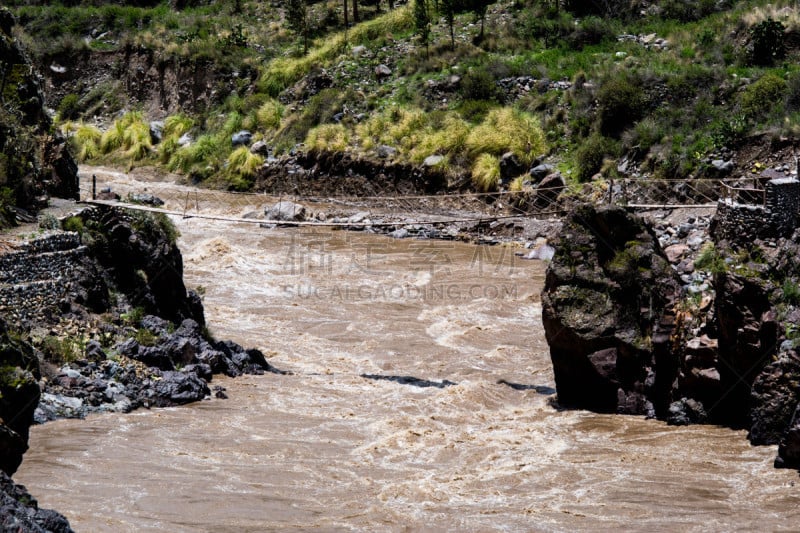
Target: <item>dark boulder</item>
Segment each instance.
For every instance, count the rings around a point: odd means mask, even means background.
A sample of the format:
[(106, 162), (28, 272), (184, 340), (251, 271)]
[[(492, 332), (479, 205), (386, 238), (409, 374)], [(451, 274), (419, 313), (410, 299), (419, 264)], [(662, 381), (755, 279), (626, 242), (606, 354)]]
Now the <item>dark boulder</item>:
[(0, 319), (0, 470), (10, 475), (14, 473), (21, 463), (23, 454), (27, 449), (29, 429), (34, 420), (34, 413), (40, 397), (40, 389), (37, 381), (40, 376), (38, 360), (31, 346), (15, 337), (9, 333), (4, 322)]
[(519, 159), (515, 153), (511, 152), (504, 153), (499, 161), (501, 182), (505, 183), (519, 176), (523, 175), (526, 171), (526, 167)]
[(0, 472), (0, 530), (5, 532), (46, 533), (73, 533), (69, 523), (65, 517), (54, 511), (39, 508), (37, 500), (30, 494), (24, 486), (15, 484), (5, 473)]
[(165, 371), (156, 379), (151, 380), (150, 385), (143, 393), (143, 400), (147, 400), (152, 407), (167, 407), (185, 404), (201, 400), (210, 394), (210, 390), (206, 382), (194, 372)]
[(558, 173), (553, 173), (544, 178), (544, 179), (535, 186), (537, 193), (535, 203), (537, 206), (545, 208), (548, 207), (555, 202), (566, 187), (566, 183), (563, 177)]
[(543, 322), (554, 369), (559, 404), (601, 411), (651, 415), (658, 413), (664, 414), (671, 402), (670, 390), (677, 373), (677, 358), (672, 352), (671, 334), (674, 324), (673, 308), (681, 293), (680, 280), (671, 268), (652, 230), (640, 219), (619, 208), (602, 208), (586, 205), (573, 210), (565, 219), (554, 257), (549, 266), (542, 296)]

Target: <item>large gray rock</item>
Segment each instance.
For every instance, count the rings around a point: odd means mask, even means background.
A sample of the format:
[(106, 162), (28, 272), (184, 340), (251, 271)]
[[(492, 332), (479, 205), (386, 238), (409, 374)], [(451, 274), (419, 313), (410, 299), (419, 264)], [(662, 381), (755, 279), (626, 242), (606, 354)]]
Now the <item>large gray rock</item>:
[(281, 201), (265, 209), (265, 217), (269, 220), (294, 222), (306, 220), (306, 210), (304, 206), (290, 201)]

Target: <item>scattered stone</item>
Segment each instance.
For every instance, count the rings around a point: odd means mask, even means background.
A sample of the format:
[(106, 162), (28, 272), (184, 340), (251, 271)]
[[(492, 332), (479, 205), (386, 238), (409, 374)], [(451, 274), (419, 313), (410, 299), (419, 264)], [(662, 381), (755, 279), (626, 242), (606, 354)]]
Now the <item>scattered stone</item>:
[(252, 133), (247, 130), (242, 130), (231, 135), (231, 141), (233, 146), (245, 145), (246, 146), (250, 144), (252, 140)]
[(265, 216), (267, 220), (284, 221), (296, 222), (297, 221), (302, 221), (306, 219), (306, 210), (304, 206), (288, 201), (281, 201), (265, 209)]
[(151, 141), (154, 144), (159, 144), (162, 140), (163, 136), (164, 122), (162, 121), (151, 121), (149, 125)]
[(375, 67), (374, 71), (376, 78), (380, 79), (388, 77), (392, 75), (392, 70), (388, 66), (384, 64), (380, 64)]
[(250, 148), (251, 153), (264, 156), (268, 156), (270, 152), (270, 148), (266, 142), (261, 140), (252, 144)]
[(505, 183), (525, 173), (526, 167), (513, 152), (507, 152), (502, 155), (499, 161), (501, 181)]
[(164, 201), (150, 193), (131, 193), (128, 197), (128, 201), (132, 203), (142, 204), (157, 207), (164, 205)]
[(734, 168), (734, 163), (731, 161), (725, 161), (720, 159), (716, 159), (711, 162), (711, 167), (721, 175), (726, 175), (732, 172)]
[(539, 164), (530, 169), (530, 175), (536, 183), (541, 181), (555, 170), (554, 166), (549, 164)]
[(395, 157), (399, 151), (395, 148), (387, 145), (379, 145), (376, 150), (378, 158), (385, 159), (389, 159)]
[(445, 157), (437, 154), (438, 155), (431, 155), (426, 158), (423, 162), (423, 167), (434, 167), (442, 163), (445, 159)]

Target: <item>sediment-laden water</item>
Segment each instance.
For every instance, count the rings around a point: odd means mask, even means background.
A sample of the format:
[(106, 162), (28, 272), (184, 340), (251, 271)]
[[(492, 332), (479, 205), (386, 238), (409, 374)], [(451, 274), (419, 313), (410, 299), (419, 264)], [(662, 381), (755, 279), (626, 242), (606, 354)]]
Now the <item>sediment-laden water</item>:
[[(77, 531), (261, 531), (278, 529), (435, 530), (673, 530), (792, 529), (800, 516), (797, 472), (772, 470), (775, 447), (750, 447), (743, 432), (710, 426), (675, 428), (639, 418), (557, 410), (552, 405), (554, 382), (540, 318), (544, 265), (516, 258), (511, 247), (481, 247), (442, 241), (394, 240), (381, 236), (320, 229), (272, 229), (177, 218), (188, 286), (201, 288), (213, 334), (264, 350), (272, 364), (293, 374), (217, 379), (231, 398), (175, 408), (52, 422), (32, 429), (31, 448), (16, 479), (27, 486), (43, 506), (64, 512)], [(249, 208), (233, 197), (206, 208), (238, 216)], [(118, 176), (119, 186), (135, 185)]]

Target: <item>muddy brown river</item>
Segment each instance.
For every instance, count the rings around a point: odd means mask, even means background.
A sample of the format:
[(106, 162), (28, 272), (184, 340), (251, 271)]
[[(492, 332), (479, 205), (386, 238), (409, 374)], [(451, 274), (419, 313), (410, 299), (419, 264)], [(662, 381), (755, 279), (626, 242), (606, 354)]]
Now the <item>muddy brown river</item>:
[[(792, 530), (800, 518), (798, 473), (772, 469), (775, 447), (750, 447), (743, 432), (711, 426), (674, 427), (640, 418), (558, 410), (552, 406), (554, 382), (540, 317), (544, 264), (516, 258), (511, 247), (483, 247), (443, 241), (394, 240), (381, 236), (322, 229), (264, 229), (257, 226), (177, 218), (188, 286), (201, 288), (212, 333), (264, 351), (273, 365), (293, 373), (214, 380), (227, 389), (229, 400), (214, 399), (183, 407), (59, 421), (32, 428), (31, 449), (15, 479), (29, 488), (43, 506), (63, 512), (78, 532), (325, 530), (383, 530), (560, 531), (620, 529), (647, 531)], [(224, 214), (241, 216), (247, 209), (237, 200), (222, 200), (208, 208)], [(120, 187), (137, 184), (115, 175)]]

